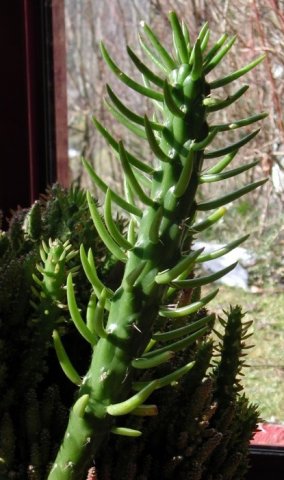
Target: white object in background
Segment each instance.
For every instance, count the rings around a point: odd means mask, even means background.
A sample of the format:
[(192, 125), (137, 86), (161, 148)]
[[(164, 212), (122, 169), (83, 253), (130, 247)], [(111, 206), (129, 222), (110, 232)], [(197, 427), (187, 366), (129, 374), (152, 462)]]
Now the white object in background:
[[(255, 263), (255, 256), (242, 247), (238, 247), (219, 258), (202, 263), (202, 267), (209, 272), (214, 273), (238, 261), (238, 265), (230, 272), (217, 281), (228, 286), (241, 288), (248, 291), (248, 273), (246, 268)], [(224, 246), (223, 244), (204, 242), (195, 242), (194, 248), (197, 249), (204, 248), (204, 253), (210, 253), (220, 249)]]
[(79, 151), (73, 148), (69, 148), (68, 151), (68, 155), (70, 159), (73, 158), (79, 157), (80, 153)]
[(272, 167), (271, 176), (272, 182), (276, 193), (283, 193), (284, 191), (284, 172), (277, 163), (274, 163)]

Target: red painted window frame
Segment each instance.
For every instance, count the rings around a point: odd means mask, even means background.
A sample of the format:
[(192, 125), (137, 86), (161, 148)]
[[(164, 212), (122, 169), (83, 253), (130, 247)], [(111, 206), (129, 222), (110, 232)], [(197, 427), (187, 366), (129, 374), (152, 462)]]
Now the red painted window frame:
[(64, 0), (10, 0), (1, 4), (0, 27), (1, 69), (0, 82), (0, 92), (2, 108), (0, 135), (1, 166), (0, 183), (0, 208), (6, 217), (10, 211), (18, 206), (27, 207), (53, 182), (58, 181), (64, 186), (68, 186), (67, 133), (66, 68), (65, 57)]

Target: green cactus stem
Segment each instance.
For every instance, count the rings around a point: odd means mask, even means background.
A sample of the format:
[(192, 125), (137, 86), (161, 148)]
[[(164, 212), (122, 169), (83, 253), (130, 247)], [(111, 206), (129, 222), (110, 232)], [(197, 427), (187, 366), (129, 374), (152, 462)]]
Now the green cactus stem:
[[(112, 58), (102, 43), (101, 50), (104, 59), (114, 74), (133, 91), (152, 100), (157, 109), (158, 122), (137, 115), (121, 102), (110, 88), (108, 104), (115, 117), (132, 132), (148, 144), (155, 158), (154, 167), (132, 155), (122, 141), (118, 141), (94, 118), (95, 125), (119, 158), (125, 177), (125, 199), (117, 195), (97, 176), (88, 162), (84, 163), (94, 182), (106, 194), (105, 223), (89, 193), (87, 197), (92, 219), (100, 237), (116, 259), (125, 264), (122, 282), (116, 291), (110, 292), (97, 276), (92, 252), (87, 253), (81, 247), (81, 260), (92, 289), (93, 315), (93, 330), (89, 330), (90, 318), (85, 322), (76, 306), (71, 276), (67, 286), (69, 308), (73, 321), (80, 332), (90, 342), (93, 353), (90, 368), (82, 380), (62, 444), (49, 476), (49, 480), (76, 480), (84, 478), (93, 458), (111, 433), (135, 436), (141, 432), (124, 430), (116, 424), (116, 417), (134, 412), (145, 403), (154, 390), (168, 384), (167, 380), (153, 378), (135, 393), (131, 393), (134, 372), (144, 364), (148, 369), (162, 361), (169, 361), (172, 353), (186, 348), (206, 333), (206, 323), (192, 332), (185, 329), (180, 332), (182, 337), (162, 347), (154, 345), (150, 351), (145, 352), (151, 340), (164, 318), (172, 324), (172, 331), (176, 330), (175, 322), (197, 312), (217, 294), (216, 289), (195, 302), (180, 306), (168, 303), (172, 293), (213, 281), (216, 277), (191, 280), (188, 276), (196, 264), (208, 259), (208, 255), (200, 253), (193, 257), (191, 246), (199, 225), (196, 216), (198, 212), (219, 208), (262, 185), (265, 180), (252, 183), (220, 197), (198, 203), (196, 195), (200, 185), (212, 179), (211, 175), (220, 175), (213, 180), (226, 180), (226, 174), (219, 174), (236, 154), (237, 150), (254, 138), (258, 130), (243, 136), (231, 144), (217, 149), (208, 147), (216, 135), (221, 131), (224, 146), (223, 132), (228, 127), (207, 125), (207, 113), (222, 109), (236, 101), (248, 88), (244, 87), (235, 94), (223, 100), (215, 100), (211, 95), (211, 90), (221, 87), (244, 75), (262, 60), (263, 56), (223, 78), (207, 82), (206, 75), (216, 67), (235, 41), (224, 36), (207, 52), (209, 31), (207, 23), (202, 29), (195, 43), (191, 46), (187, 29), (179, 20), (173, 11), (169, 17), (173, 36), (174, 54), (164, 47), (150, 27), (144, 24), (141, 44), (146, 54), (160, 70), (160, 74), (155, 73), (128, 48), (128, 54), (144, 79), (144, 84), (135, 81), (122, 71)], [(124, 238), (118, 233), (111, 218), (112, 202), (131, 215), (128, 235)], [(215, 257), (224, 254), (244, 239), (239, 239), (215, 253)], [(256, 115), (236, 126), (251, 124), (265, 115)], [(214, 167), (207, 168), (207, 159), (223, 157)], [(239, 175), (245, 169), (239, 168), (227, 175)], [(215, 219), (209, 218), (202, 228), (208, 228)], [(225, 274), (227, 270), (218, 273), (217, 278)]]

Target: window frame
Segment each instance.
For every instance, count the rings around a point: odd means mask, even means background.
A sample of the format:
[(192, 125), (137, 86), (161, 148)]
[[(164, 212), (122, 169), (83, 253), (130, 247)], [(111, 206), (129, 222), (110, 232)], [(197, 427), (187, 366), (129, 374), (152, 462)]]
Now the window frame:
[(255, 480), (268, 479), (270, 478), (274, 480), (282, 479), (284, 474), (284, 448), (280, 447), (264, 445), (256, 445), (258, 446), (250, 445), (250, 468), (246, 477), (246, 480)]
[(2, 65), (5, 66), (5, 73), (0, 76), (0, 85), (3, 101), (1, 136), (3, 159), (0, 187), (1, 197), (0, 207), (3, 211), (4, 219), (8, 216), (11, 209), (30, 206), (48, 186), (57, 181), (64, 186), (68, 186), (68, 153), (66, 73), (65, 54), (64, 2), (60, 0), (45, 0), (38, 2), (31, 0), (12, 0), (4, 3), (1, 9), (1, 21), (0, 37)]

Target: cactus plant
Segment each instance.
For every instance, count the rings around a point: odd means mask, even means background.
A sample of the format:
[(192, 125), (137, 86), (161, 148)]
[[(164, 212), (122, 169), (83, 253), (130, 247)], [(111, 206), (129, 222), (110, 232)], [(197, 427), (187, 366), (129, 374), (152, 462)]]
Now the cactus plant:
[[(108, 86), (108, 107), (116, 118), (143, 141), (147, 142), (154, 156), (154, 163), (142, 161), (133, 155), (122, 141), (117, 141), (107, 129), (94, 117), (94, 123), (120, 160), (125, 180), (125, 199), (110, 189), (85, 159), (84, 164), (95, 184), (105, 193), (104, 222), (89, 192), (87, 196), (91, 216), (98, 233), (113, 256), (125, 265), (121, 285), (114, 291), (104, 285), (97, 273), (92, 251), (80, 246), (80, 259), (92, 289), (85, 320), (77, 305), (72, 273), (68, 275), (67, 288), (68, 305), (73, 322), (92, 349), (92, 357), (89, 369), (81, 380), (65, 351), (58, 332), (54, 331), (53, 338), (64, 370), (79, 388), (62, 444), (49, 475), (49, 480), (76, 480), (84, 478), (91, 461), (111, 434), (139, 437), (141, 430), (124, 426), (119, 423), (120, 416), (151, 415), (156, 413), (156, 407), (147, 404), (147, 400), (153, 392), (175, 382), (192, 369), (193, 363), (189, 362), (167, 375), (155, 377), (155, 368), (168, 362), (180, 351), (196, 343), (209, 329), (210, 315), (204, 314), (197, 318), (191, 316), (202, 310), (217, 294), (216, 288), (200, 298), (194, 299), (194, 293), (200, 286), (211, 283), (233, 269), (234, 265), (208, 276), (194, 277), (193, 272), (196, 265), (224, 254), (243, 242), (246, 237), (238, 239), (212, 254), (192, 249), (195, 236), (221, 218), (226, 212), (225, 205), (264, 184), (265, 180), (258, 181), (212, 199), (198, 202), (198, 193), (203, 184), (210, 182), (222, 182), (255, 166), (256, 162), (226, 170), (240, 148), (254, 138), (258, 130), (248, 133), (233, 143), (214, 149), (209, 145), (218, 134), (223, 138), (225, 132), (249, 125), (266, 117), (263, 113), (226, 124), (210, 125), (207, 121), (208, 114), (229, 106), (245, 93), (248, 87), (244, 87), (222, 100), (213, 97), (214, 91), (234, 81), (256, 66), (264, 57), (259, 57), (244, 67), (219, 79), (207, 82), (207, 75), (218, 65), (235, 41), (224, 35), (209, 49), (208, 44), (210, 32), (207, 23), (203, 26), (196, 41), (192, 45), (187, 27), (172, 11), (169, 18), (173, 36), (174, 54), (170, 53), (161, 43), (150, 27), (144, 23), (141, 46), (159, 72), (152, 70), (128, 47), (128, 54), (142, 76), (145, 84), (139, 83), (124, 73), (114, 61), (102, 43), (101, 47), (102, 55), (114, 74), (131, 89), (152, 101), (156, 112), (152, 119), (132, 112)], [(112, 216), (113, 203), (125, 210), (130, 217), (127, 235), (121, 235)], [(133, 382), (136, 372), (147, 370), (154, 373), (134, 392)], [(198, 219), (199, 212), (213, 211), (207, 217)], [(179, 319), (189, 319), (188, 323), (179, 328)], [(208, 165), (209, 159), (220, 159), (212, 166)], [(182, 302), (179, 301), (179, 292), (186, 292)], [(163, 323), (172, 326), (163, 333)], [(222, 390), (221, 376), (218, 389)]]

